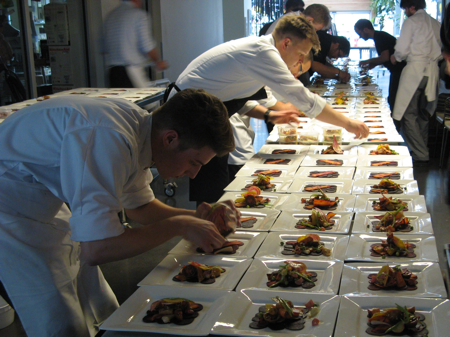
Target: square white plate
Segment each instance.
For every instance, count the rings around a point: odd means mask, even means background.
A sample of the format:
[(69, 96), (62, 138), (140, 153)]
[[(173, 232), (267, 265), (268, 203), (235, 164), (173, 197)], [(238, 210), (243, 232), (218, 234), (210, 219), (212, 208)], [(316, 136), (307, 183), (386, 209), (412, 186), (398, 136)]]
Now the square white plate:
[(280, 144), (264, 144), (260, 149), (258, 152), (258, 155), (263, 154), (271, 154), (275, 150), (284, 150), (291, 149), (296, 151), (295, 155), (305, 154), (309, 151), (309, 146), (301, 145)]
[[(247, 177), (241, 176), (237, 176), (229, 185), (225, 187), (224, 191), (237, 191), (242, 193), (246, 191), (244, 187), (252, 183), (253, 179), (257, 179), (257, 176), (251, 176)], [(289, 188), (293, 182), (294, 178), (290, 177), (273, 177), (270, 182), (275, 185), (269, 192), (284, 193), (288, 193)], [(265, 193), (264, 189), (261, 193)]]
[[(409, 232), (395, 232), (394, 235), (401, 234), (424, 234), (433, 235), (433, 231), (431, 219), (430, 214), (426, 213), (418, 212), (404, 212), (404, 215), (409, 219), (410, 225), (414, 228)], [(385, 214), (382, 212), (371, 211), (373, 212), (360, 212), (355, 215), (355, 219), (353, 224), (352, 233), (367, 233), (382, 234), (382, 232), (373, 232), (373, 225), (380, 221), (374, 217), (379, 216)]]
[[(328, 145), (311, 145), (308, 152), (309, 155), (331, 156), (337, 156), (334, 154), (321, 154), (321, 152), (329, 147)], [(343, 148), (344, 153), (341, 155), (357, 155), (357, 147), (355, 147), (345, 150)]]
[[(358, 166), (355, 173), (354, 178), (356, 180), (360, 179), (364, 179), (368, 180), (372, 172), (373, 173), (399, 173), (400, 177), (399, 180), (414, 180), (413, 172), (413, 168), (411, 167), (370, 167)], [(382, 179), (370, 178), (375, 181)], [(397, 180), (390, 177), (388, 177), (392, 180)]]
[(387, 236), (385, 232), (380, 234), (351, 234), (348, 246), (345, 261), (383, 262), (390, 263), (397, 263), (426, 261), (437, 262), (438, 258), (436, 246), (436, 242), (434, 236), (417, 234), (413, 235), (395, 234), (394, 235), (404, 242), (408, 241), (408, 242), (416, 245), (414, 252), (417, 256), (413, 258), (390, 256), (386, 256), (386, 258), (371, 256), (370, 249), (371, 245), (385, 241)]
[[(424, 196), (422, 195), (403, 195), (399, 197), (392, 195), (395, 198), (397, 198), (407, 203), (408, 211), (415, 212), (422, 212), (426, 213), (427, 209)], [(362, 194), (356, 196), (356, 200), (354, 208), (354, 212), (362, 212), (364, 211), (377, 212), (373, 210), (372, 203), (378, 200), (383, 196), (374, 194)], [(379, 213), (384, 212), (383, 210)]]
[[(273, 208), (278, 205), (282, 204), (287, 198), (288, 194), (266, 193), (261, 193), (260, 197), (261, 196), (265, 198), (269, 198), (269, 204), (265, 207), (261, 208), (257, 207), (251, 208), (239, 208), (239, 210), (252, 210), (269, 209)], [(218, 202), (220, 202), (226, 200), (230, 200), (234, 201), (238, 198), (242, 197), (242, 193), (236, 192), (227, 192), (222, 195)]]
[[(225, 290), (217, 289), (201, 289), (177, 287), (159, 286), (141, 286), (101, 325), (100, 329), (105, 330), (139, 332), (147, 332), (177, 335), (205, 336), (209, 334), (212, 327), (232, 299), (234, 293)], [(177, 297), (187, 298), (203, 305), (203, 310), (199, 311), (199, 315), (190, 325), (176, 325), (171, 323), (167, 324), (145, 323), (142, 320), (150, 306), (152, 302), (165, 298), (172, 298)]]
[[(356, 295), (379, 296), (387, 296), (396, 297), (400, 296), (413, 297), (429, 297), (446, 298), (447, 294), (442, 275), (441, 270), (438, 263), (428, 262), (414, 262), (410, 263), (404, 263), (398, 264), (402, 269), (405, 268), (418, 276), (417, 290), (404, 290), (400, 291), (392, 290), (368, 290), (369, 274), (377, 274), (386, 263), (345, 263), (343, 271), (341, 285), (339, 292), (340, 296), (349, 294)], [(392, 264), (391, 268), (396, 265)]]
[[(365, 142), (365, 145), (374, 144), (386, 144), (384, 143), (391, 144), (395, 144), (404, 142), (404, 140), (402, 136), (398, 134), (394, 134), (390, 133), (386, 135), (380, 135), (378, 138), (377, 135), (370, 135)], [(379, 140), (381, 139), (388, 139), (386, 140)]]
[(257, 218), (256, 223), (250, 228), (245, 228), (239, 227), (235, 229), (238, 231), (269, 231), (273, 225), (276, 219), (279, 215), (281, 211), (274, 209), (259, 209), (253, 208), (255, 209), (240, 209), (241, 214), (241, 218), (244, 217), (253, 217)]
[(333, 194), (351, 194), (352, 190), (353, 180), (349, 179), (342, 179), (338, 180), (334, 179), (319, 179), (314, 177), (312, 178), (306, 178), (302, 179), (298, 178), (294, 178), (294, 180), (288, 189), (288, 193), (316, 193), (319, 191), (314, 191), (310, 192), (304, 190), (305, 186), (310, 185), (332, 185), (336, 186), (336, 192)]
[[(311, 337), (315, 336), (320, 337), (332, 335), (339, 305), (339, 297), (335, 295), (307, 293), (289, 293), (278, 291), (264, 291), (252, 289), (244, 289), (236, 295), (230, 303), (230, 305), (222, 314), (210, 332), (215, 335), (242, 336), (300, 336)], [(295, 306), (302, 307), (310, 300), (312, 300), (320, 305), (320, 310), (317, 316), (321, 323), (317, 326), (312, 326), (312, 319), (308, 318), (306, 320), (304, 329), (295, 332), (284, 329), (285, 330), (275, 331), (268, 328), (258, 330), (250, 328), (249, 325), (261, 306), (274, 303), (272, 298), (278, 296), (284, 299), (292, 301)]]
[[(405, 195), (419, 195), (418, 185), (416, 180), (396, 180), (395, 183), (399, 184), (402, 189), (403, 189), (403, 193), (399, 194), (391, 194), (387, 193), (386, 196), (391, 197), (389, 196), (394, 196), (394, 198), (400, 198)], [(353, 186), (352, 194), (370, 194), (371, 186), (377, 185), (381, 181), (374, 179), (359, 179), (354, 181)]]
[[(239, 281), (252, 262), (253, 259), (241, 257), (231, 257), (207, 255), (172, 255), (168, 254), (142, 281), (138, 282), (138, 286), (157, 285), (173, 286), (174, 287), (215, 289), (234, 290)], [(207, 265), (216, 265), (225, 269), (225, 272), (215, 279), (215, 282), (211, 284), (204, 284), (197, 282), (181, 282), (173, 281), (173, 277), (177, 275), (182, 267), (188, 264), (191, 261)]]
[[(376, 150), (378, 145), (362, 145), (358, 147), (358, 155), (364, 156), (368, 156), (369, 155), (375, 157), (375, 158), (379, 156), (387, 157), (396, 156), (394, 155), (370, 155), (370, 151)], [(396, 151), (400, 156), (410, 156), (410, 152), (406, 146), (389, 146), (392, 150)]]
[(298, 237), (305, 234), (295, 234), (291, 232), (270, 232), (263, 243), (255, 256), (255, 257), (266, 258), (275, 258), (288, 259), (292, 258), (316, 260), (339, 260), (343, 261), (345, 257), (345, 254), (349, 240), (349, 236), (347, 235), (319, 234), (321, 240), (326, 248), (331, 249), (331, 256), (326, 256), (322, 255), (318, 256), (314, 256), (308, 255), (309, 256), (286, 255), (282, 254), (284, 243), (287, 241), (293, 241), (298, 239)]
[[(301, 155), (296, 155), (276, 154), (257, 154), (252, 157), (247, 163), (247, 164), (252, 165), (274, 165), (278, 167), (291, 166), (298, 168), (303, 160), (304, 156), (303, 154)], [(286, 159), (291, 160), (286, 164), (266, 164), (265, 162), (268, 160), (279, 160), (281, 159)]]
[(245, 274), (243, 278), (239, 283), (236, 292), (246, 288), (251, 289), (257, 289), (267, 291), (300, 292), (308, 292), (332, 294), (337, 294), (339, 286), (343, 265), (343, 261), (323, 261), (292, 259), (288, 259), (290, 261), (293, 261), (305, 263), (308, 271), (313, 271), (317, 273), (317, 280), (314, 287), (310, 289), (305, 289), (302, 287), (280, 287), (270, 288), (266, 285), (268, 280), (267, 275), (280, 269), (280, 265), (284, 266), (287, 259), (271, 259), (258, 258), (253, 260), (252, 264)]
[(407, 297), (400, 297), (396, 298), (376, 296), (342, 296), (336, 328), (339, 333), (339, 337), (372, 337), (366, 333), (368, 319), (367, 316), (369, 309), (378, 308), (394, 308), (396, 303), (402, 306), (410, 307), (415, 306), (416, 311), (424, 315), (429, 336), (447, 336), (449, 329), (449, 322), (448, 317), (450, 309), (450, 300), (425, 298)]
[(252, 176), (256, 171), (263, 170), (269, 170), (276, 169), (281, 171), (280, 177), (293, 177), (297, 171), (297, 167), (281, 165), (260, 165), (250, 164), (247, 162), (236, 174), (236, 176)]
[[(315, 168), (311, 167), (300, 167), (295, 175), (295, 178), (307, 179), (308, 178), (316, 179), (320, 180), (325, 179), (353, 179), (354, 174), (355, 172), (355, 168), (353, 167), (334, 167), (330, 169), (326, 167)], [(338, 177), (336, 178), (327, 178), (313, 177), (309, 177), (311, 171), (325, 172), (330, 171), (335, 171), (339, 173)]]
[(309, 210), (302, 210), (298, 209), (296, 210), (284, 210), (275, 222), (271, 229), (271, 232), (290, 232), (295, 233), (301, 235), (305, 235), (311, 233), (315, 233), (321, 235), (321, 233), (332, 234), (348, 234), (350, 229), (353, 217), (353, 212), (324, 211), (326, 215), (330, 212), (337, 214), (331, 218), (335, 223), (331, 229), (323, 231), (308, 229), (299, 229), (295, 228), (296, 223), (300, 220), (306, 218), (313, 212)]
[[(296, 193), (288, 196), (288, 198), (280, 205), (275, 207), (283, 211), (288, 210), (293, 210), (308, 211), (304, 207), (305, 204), (301, 202), (301, 198), (311, 198), (312, 193)], [(331, 194), (325, 194), (331, 199), (335, 199), (335, 197), (338, 197), (338, 204), (337, 208), (332, 212), (352, 212), (353, 210), (356, 199), (356, 196), (348, 194), (342, 194), (338, 195), (329, 193)]]
[[(409, 156), (393, 155), (359, 155), (356, 167), (357, 166), (371, 167), (375, 169), (382, 167), (396, 168), (399, 167), (412, 167), (412, 157), (408, 155)], [(397, 161), (397, 166), (373, 166), (371, 162), (378, 162), (381, 161)]]
[[(217, 256), (241, 257), (252, 258), (255, 254), (261, 244), (265, 239), (267, 237), (267, 233), (263, 232), (247, 232), (239, 231), (229, 235), (227, 238), (229, 241), (238, 240), (244, 243), (244, 245), (239, 247), (235, 254), (218, 254)], [(169, 254), (176, 255), (212, 255), (210, 254), (202, 253), (198, 253), (196, 250), (197, 246), (186, 240), (182, 239), (173, 249), (169, 251)]]
[[(329, 170), (333, 170), (335, 168), (348, 166), (352, 167), (356, 166), (357, 160), (357, 156), (334, 155), (306, 155), (302, 163), (301, 164), (302, 167), (314, 167), (329, 168)], [(340, 165), (319, 165), (317, 164), (317, 160), (342, 160), (344, 164)]]

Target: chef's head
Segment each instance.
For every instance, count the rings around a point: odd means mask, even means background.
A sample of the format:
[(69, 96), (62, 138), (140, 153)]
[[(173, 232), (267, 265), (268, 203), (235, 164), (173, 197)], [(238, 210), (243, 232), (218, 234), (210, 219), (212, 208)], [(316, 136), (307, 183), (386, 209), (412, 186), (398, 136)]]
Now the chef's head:
[(320, 4), (311, 4), (303, 10), (303, 15), (311, 22), (314, 27), (316, 31), (326, 29), (330, 27), (331, 23), (331, 16), (328, 7), (324, 5)]
[(400, 8), (404, 9), (405, 14), (408, 18), (415, 14), (418, 10), (427, 8), (426, 7), (426, 1), (424, 0), (401, 0), (400, 3)]
[(224, 156), (235, 149), (234, 139), (226, 107), (216, 96), (212, 95), (201, 89), (186, 89), (179, 92), (171, 98), (162, 106), (152, 113), (152, 158), (160, 175), (165, 179), (172, 178), (178, 178), (185, 175), (194, 178), (202, 166), (209, 162), (215, 156)]
[(275, 40), (275, 45), (280, 53), (281, 57), (289, 69), (299, 62), (303, 62), (305, 56), (313, 49), (315, 53), (320, 50), (320, 43), (314, 27), (307, 19), (302, 16), (294, 15), (285, 15), (278, 23), (272, 34)]

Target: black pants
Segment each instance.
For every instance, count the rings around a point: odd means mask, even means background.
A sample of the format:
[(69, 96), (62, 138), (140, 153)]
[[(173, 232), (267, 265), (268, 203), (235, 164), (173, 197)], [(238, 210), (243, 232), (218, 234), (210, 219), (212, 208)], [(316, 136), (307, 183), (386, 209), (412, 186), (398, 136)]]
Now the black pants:
[[(401, 72), (401, 71), (390, 72), (389, 89), (388, 104), (389, 104), (391, 112), (391, 118), (394, 109), (396, 97), (400, 80)], [(400, 121), (393, 119), (396, 128), (399, 133), (401, 129), (401, 126)]]
[(132, 88), (134, 87), (127, 73), (126, 68), (125, 66), (115, 66), (108, 69), (108, 77), (109, 87), (112, 88)]

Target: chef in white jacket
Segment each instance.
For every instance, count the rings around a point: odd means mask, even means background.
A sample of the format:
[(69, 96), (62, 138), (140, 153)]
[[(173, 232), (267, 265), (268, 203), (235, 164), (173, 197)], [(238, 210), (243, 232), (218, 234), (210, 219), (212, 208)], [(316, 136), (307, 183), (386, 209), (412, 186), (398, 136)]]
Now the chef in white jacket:
[[(55, 97), (22, 109), (7, 117), (0, 127), (0, 278), (22, 323), (28, 337), (92, 337), (98, 332), (98, 325), (119, 306), (115, 297), (97, 265), (138, 255), (176, 236), (181, 236), (208, 251), (222, 246), (225, 241), (213, 223), (203, 219), (210, 206), (204, 204), (195, 211), (170, 207), (157, 200), (148, 184), (153, 180), (149, 167), (154, 165), (163, 178), (187, 176), (193, 178), (204, 164), (216, 155), (224, 155), (234, 149), (234, 141), (226, 109), (218, 99), (202, 90), (188, 89), (177, 94), (167, 103), (151, 114), (126, 100), (79, 97)], [(117, 214), (124, 207), (129, 218), (147, 226), (124, 228)]]
[(436, 105), (439, 76), (438, 61), (441, 56), (440, 25), (438, 21), (428, 15), (424, 9), (426, 5), (425, 0), (402, 0), (400, 4), (408, 17), (403, 24), (400, 36), (397, 40), (394, 54), (390, 57), (393, 64), (404, 60), (408, 63), (402, 72), (393, 113), (393, 118), (400, 121), (403, 136), (411, 153), (413, 160), (418, 163), (426, 163), (429, 159), (429, 152), (427, 144), (429, 118), (434, 112)]

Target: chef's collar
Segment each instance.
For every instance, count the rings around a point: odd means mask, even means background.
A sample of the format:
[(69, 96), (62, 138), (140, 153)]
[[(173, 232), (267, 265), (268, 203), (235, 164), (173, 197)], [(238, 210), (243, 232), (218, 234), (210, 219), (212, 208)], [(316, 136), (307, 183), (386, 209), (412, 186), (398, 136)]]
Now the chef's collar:
[(141, 149), (139, 155), (139, 164), (141, 168), (145, 169), (150, 167), (154, 165), (154, 161), (152, 159), (151, 135), (152, 123), (152, 116), (153, 115), (149, 114), (144, 117), (144, 123), (142, 123), (142, 127), (140, 131), (140, 138), (139, 143)]

